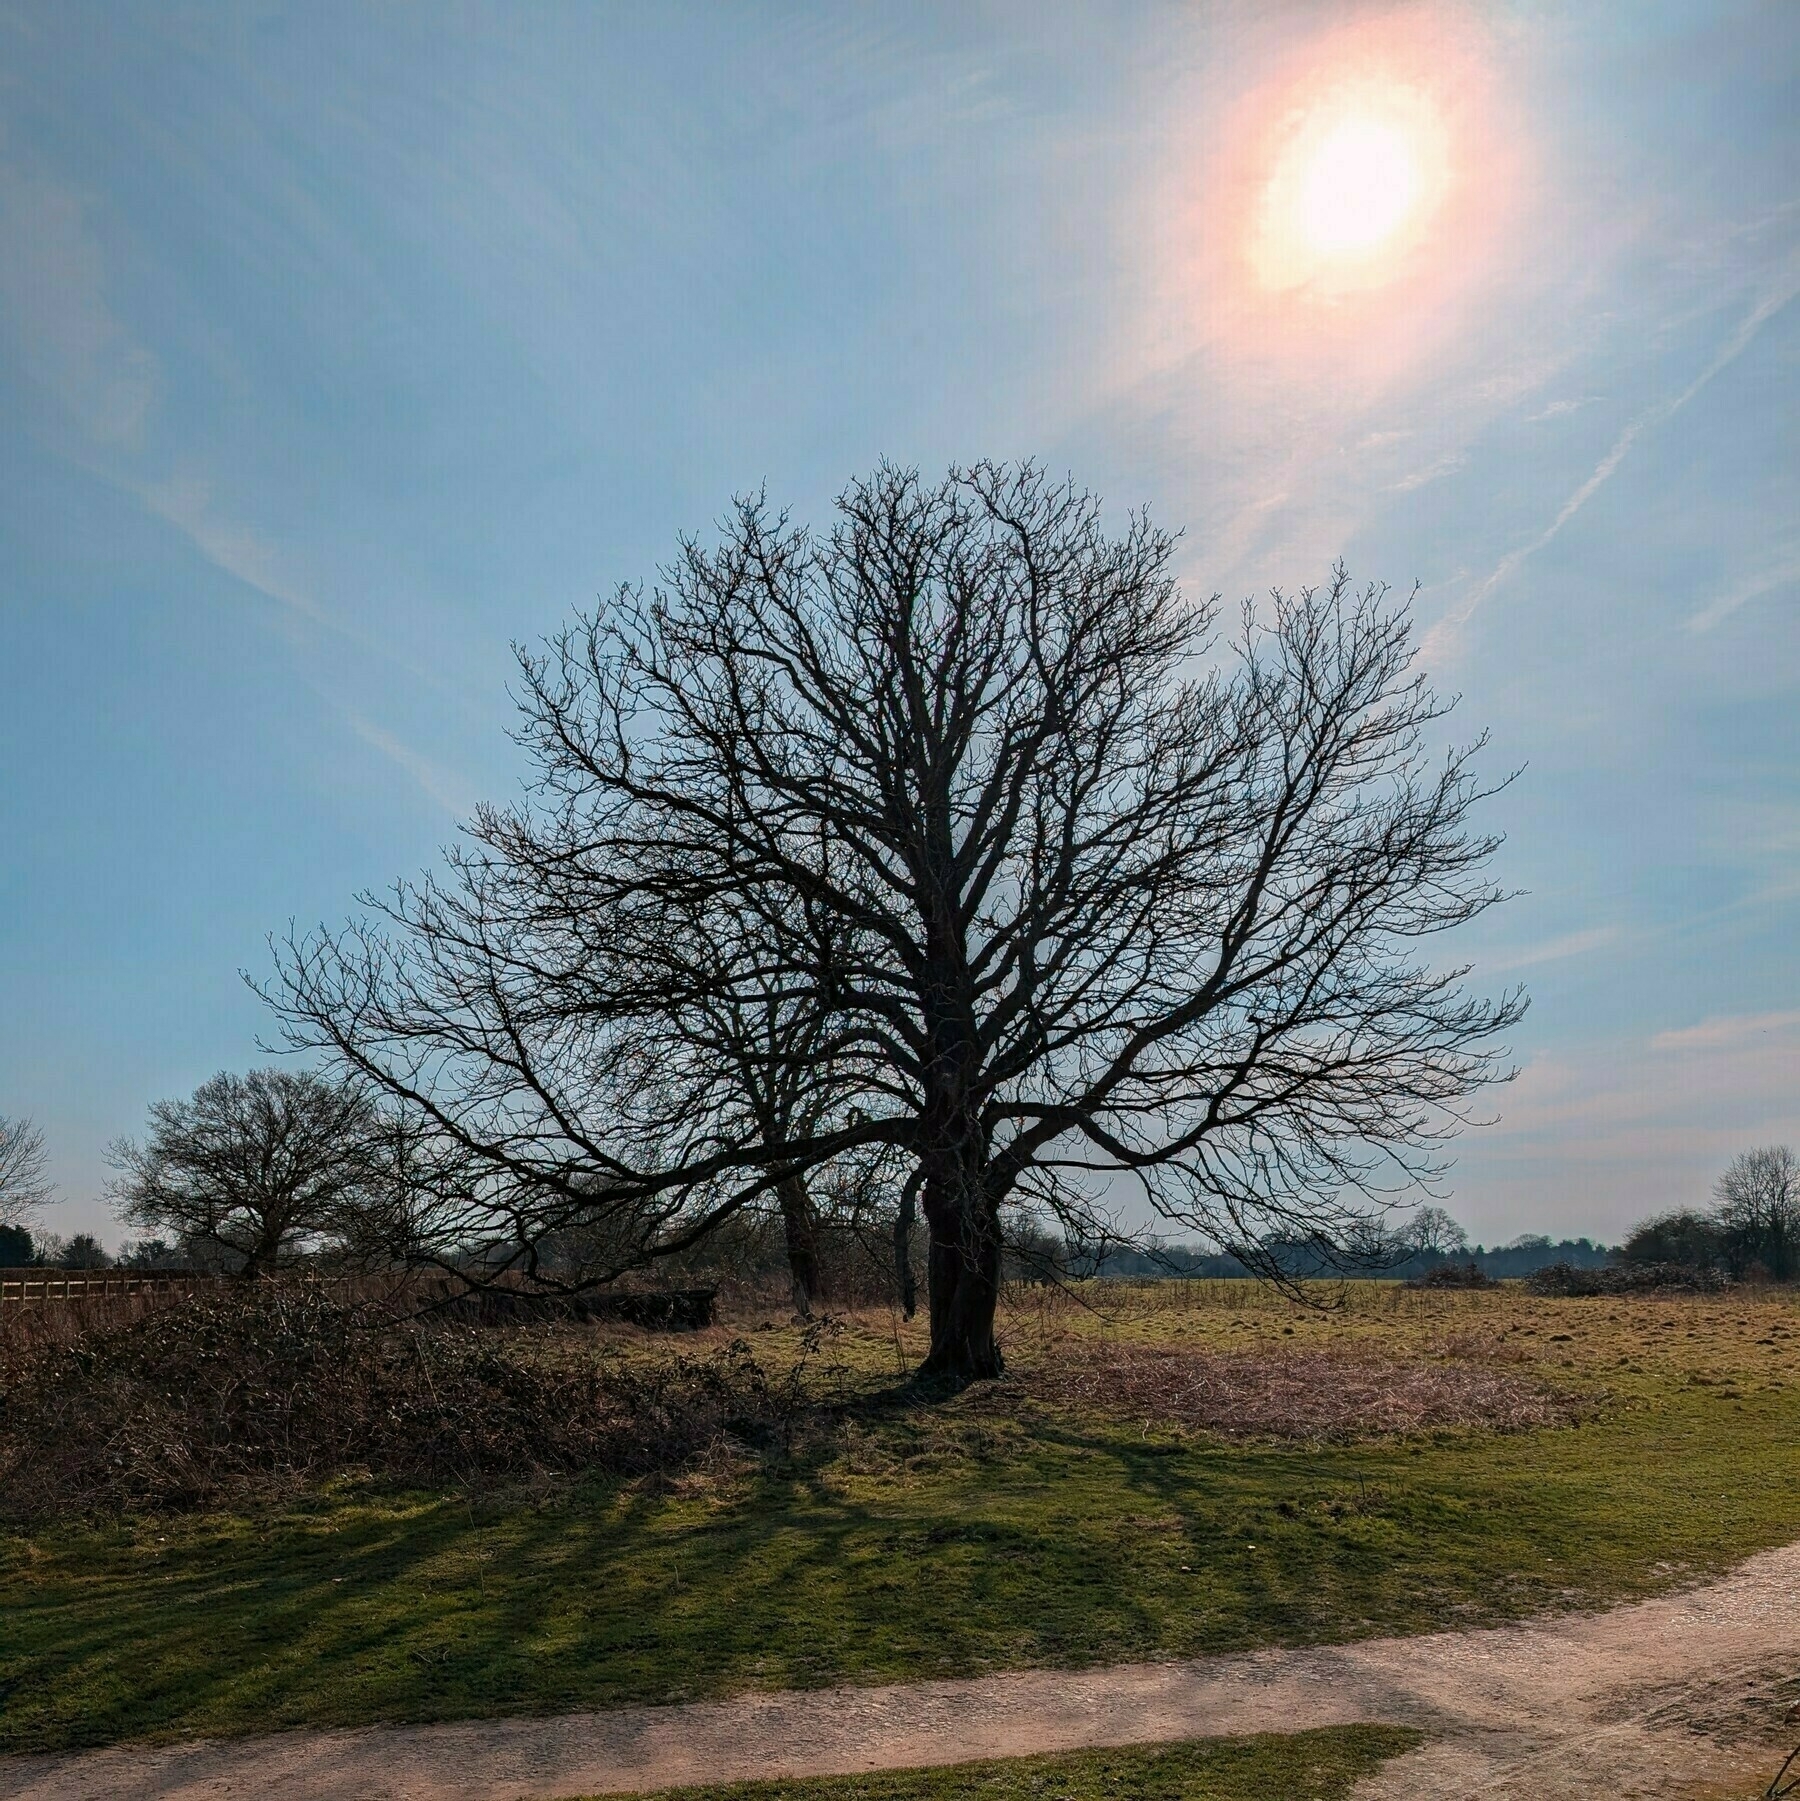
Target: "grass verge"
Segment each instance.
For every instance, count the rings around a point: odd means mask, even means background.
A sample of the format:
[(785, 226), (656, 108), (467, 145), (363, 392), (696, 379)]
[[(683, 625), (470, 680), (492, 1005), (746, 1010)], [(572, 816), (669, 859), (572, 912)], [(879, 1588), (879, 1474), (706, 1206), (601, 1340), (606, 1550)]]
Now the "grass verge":
[(1143, 1342), (1289, 1341), (1349, 1330), (1408, 1351), (1445, 1332), (1486, 1334), (1484, 1356), (1531, 1338), (1539, 1370), (1606, 1399), (1583, 1425), (1525, 1434), (1450, 1433), (1361, 1444), (1231, 1444), (1108, 1413), (1071, 1411), (1031, 1399), (1028, 1376), (941, 1408), (873, 1414), (788, 1459), (719, 1457), (675, 1481), (595, 1481), (501, 1502), (342, 1485), (270, 1513), (194, 1515), (47, 1528), (0, 1539), (0, 1749), (48, 1749), (129, 1738), (563, 1710), (781, 1688), (1189, 1655), (1491, 1622), (1554, 1606), (1595, 1606), (1701, 1576), (1800, 1534), (1800, 1404), (1790, 1303), (1731, 1313), (1699, 1303), (1608, 1312), (1594, 1303), (1481, 1303), (1394, 1325), (1222, 1314), (1124, 1323)]
[(763, 1781), (659, 1791), (657, 1801), (1263, 1801), (1340, 1801), (1362, 1777), (1421, 1742), (1421, 1734), (1384, 1726), (1350, 1726), (1285, 1735), (1265, 1735), (841, 1777)]

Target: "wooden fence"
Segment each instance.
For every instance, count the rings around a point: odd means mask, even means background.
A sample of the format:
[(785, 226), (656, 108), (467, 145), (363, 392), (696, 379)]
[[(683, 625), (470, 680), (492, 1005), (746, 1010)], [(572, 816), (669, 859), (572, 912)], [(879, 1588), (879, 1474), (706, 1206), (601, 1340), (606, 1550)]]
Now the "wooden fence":
[[(237, 1278), (229, 1274), (181, 1269), (132, 1269), (113, 1267), (88, 1270), (32, 1266), (0, 1268), (0, 1308), (11, 1309), (48, 1303), (108, 1301), (136, 1297), (173, 1299), (220, 1284), (236, 1284)], [(337, 1299), (348, 1300), (418, 1301), (434, 1283), (412, 1271), (387, 1274), (335, 1275), (312, 1279)], [(266, 1278), (274, 1284), (292, 1278), (296, 1272), (283, 1271)]]
[[(447, 1318), (488, 1326), (574, 1320), (618, 1320), (653, 1330), (692, 1331), (713, 1323), (716, 1287), (652, 1291), (606, 1290), (569, 1296), (524, 1289), (508, 1283), (457, 1293), (441, 1273), (396, 1271), (311, 1278), (330, 1296), (344, 1302), (373, 1302), (404, 1311), (429, 1311)], [(166, 1302), (236, 1278), (192, 1270), (72, 1269), (26, 1266), (0, 1269), (0, 1310), (17, 1315), (19, 1309), (67, 1303), (101, 1303), (135, 1298)], [(292, 1276), (290, 1272), (267, 1279), (276, 1284)]]
[(219, 1279), (209, 1274), (184, 1270), (140, 1270), (113, 1268), (86, 1270), (26, 1266), (0, 1269), (0, 1308), (70, 1301), (98, 1300), (143, 1295), (171, 1295), (185, 1293)]

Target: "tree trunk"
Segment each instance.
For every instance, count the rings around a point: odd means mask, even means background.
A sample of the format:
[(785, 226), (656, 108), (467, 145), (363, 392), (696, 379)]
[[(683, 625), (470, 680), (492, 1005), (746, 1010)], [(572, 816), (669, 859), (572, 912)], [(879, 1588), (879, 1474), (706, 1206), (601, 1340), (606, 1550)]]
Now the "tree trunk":
[(916, 1175), (904, 1185), (893, 1233), (893, 1244), (896, 1286), (904, 1317), (909, 1322), (915, 1315), (917, 1304), (917, 1289), (911, 1257), (911, 1239), (916, 1220), (916, 1203), (920, 1178)]
[(945, 1194), (937, 1183), (926, 1181), (925, 1210), (930, 1229), (928, 1273), (932, 1346), (918, 1374), (959, 1384), (1001, 1376), (1005, 1365), (993, 1330), (1001, 1273), (999, 1220), (983, 1198), (965, 1193)]
[(825, 1299), (823, 1276), (819, 1261), (816, 1220), (804, 1178), (796, 1172), (782, 1178), (777, 1187), (783, 1219), (785, 1241), (795, 1310), (801, 1319), (811, 1319), (813, 1301)]

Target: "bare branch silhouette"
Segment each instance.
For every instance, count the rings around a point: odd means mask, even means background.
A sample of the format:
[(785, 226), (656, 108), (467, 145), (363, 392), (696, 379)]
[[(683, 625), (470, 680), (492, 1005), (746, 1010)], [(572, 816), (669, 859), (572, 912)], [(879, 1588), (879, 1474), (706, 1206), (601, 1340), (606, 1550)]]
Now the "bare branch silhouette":
[(1472, 998), (1460, 968), (1431, 961), (1435, 940), (1500, 898), (1482, 872), (1497, 842), (1473, 830), (1476, 746), (1433, 755), (1447, 707), (1414, 671), (1406, 608), (1340, 571), (1220, 634), (1216, 602), (1187, 602), (1171, 577), (1172, 540), (1139, 514), (1109, 537), (1094, 498), (1033, 468), (981, 465), (934, 484), (887, 466), (845, 490), (829, 531), (814, 537), (755, 498), (738, 503), (711, 549), (690, 541), (653, 590), (626, 589), (539, 654), (521, 654), (521, 740), (537, 764), (528, 802), (477, 813), (445, 876), (400, 886), (356, 925), (285, 942), (272, 998), (294, 1043), (322, 1047), (380, 1086), (479, 1171), (457, 1229), (489, 1266), (539, 1271), (543, 1233), (573, 1221), (605, 1222), (616, 1249), (598, 1277), (693, 1244), (739, 1208), (768, 1205), (787, 1180), (865, 1161), (917, 1202), (929, 1229), (930, 1372), (960, 1379), (999, 1371), (993, 1327), (1006, 1209), (1027, 1209), (1081, 1229), (1134, 1205), (1258, 1260), (1272, 1235), (1336, 1246), (1391, 1195), (1430, 1180), (1473, 1095), (1506, 1072), (1496, 1043), (1524, 1002)]

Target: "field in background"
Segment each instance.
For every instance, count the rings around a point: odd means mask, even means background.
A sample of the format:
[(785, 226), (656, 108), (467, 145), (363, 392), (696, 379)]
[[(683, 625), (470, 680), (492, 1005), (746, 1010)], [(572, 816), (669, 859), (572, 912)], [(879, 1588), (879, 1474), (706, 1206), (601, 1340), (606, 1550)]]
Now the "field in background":
[(752, 1299), (720, 1327), (673, 1342), (615, 1327), (540, 1334), (536, 1355), (580, 1359), (601, 1344), (632, 1359), (706, 1353), (741, 1337), (773, 1380), (797, 1365), (814, 1408), (783, 1435), (749, 1442), (724, 1431), (679, 1467), (634, 1478), (545, 1479), (494, 1492), (398, 1492), (352, 1476), (268, 1510), (143, 1518), (15, 1532), (0, 1542), (0, 1746), (24, 1749), (160, 1734), (566, 1709), (769, 1688), (1181, 1655), (1499, 1620), (1541, 1608), (1597, 1605), (1708, 1573), (1800, 1533), (1800, 1312), (1788, 1293), (1621, 1300), (1536, 1300), (1513, 1288), (1455, 1293), (1348, 1284), (1334, 1309), (1300, 1307), (1246, 1283), (1206, 1282), (1015, 1294), (1003, 1325), (1012, 1377), (929, 1407), (899, 1386), (923, 1345), (921, 1325), (869, 1311), (808, 1335)]

